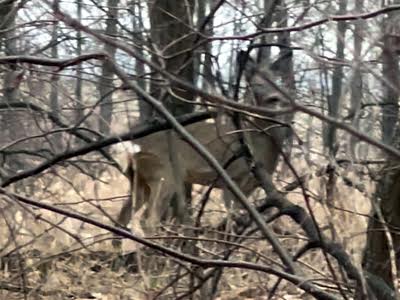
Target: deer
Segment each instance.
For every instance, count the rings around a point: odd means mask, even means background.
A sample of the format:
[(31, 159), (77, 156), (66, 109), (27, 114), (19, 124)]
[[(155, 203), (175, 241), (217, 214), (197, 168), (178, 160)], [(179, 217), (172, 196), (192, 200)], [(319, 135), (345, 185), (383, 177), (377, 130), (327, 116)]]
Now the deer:
[[(166, 130), (131, 141), (140, 147), (140, 151), (128, 155), (127, 176), (130, 182), (131, 196), (124, 204), (120, 211), (117, 221), (120, 226), (125, 226), (131, 221), (132, 211), (137, 211), (147, 204), (145, 222), (148, 227), (152, 227), (160, 223), (171, 203), (172, 198), (183, 191), (179, 190), (183, 183), (207, 186), (213, 185), (223, 190), (224, 199), (227, 210), (232, 208), (233, 196), (213, 169), (193, 148), (184, 141), (172, 130)], [(247, 197), (260, 185), (252, 175), (249, 164), (244, 157), (238, 156), (242, 148), (242, 143), (236, 126), (231, 118), (217, 118), (213, 123), (204, 121), (185, 126), (189, 133), (201, 143), (222, 165), (226, 165), (226, 170), (229, 175), (236, 183)], [(282, 120), (277, 122), (270, 118), (257, 118), (253, 117), (248, 121), (242, 121), (242, 126), (244, 139), (256, 161), (262, 164), (266, 172), (272, 174), (276, 168), (281, 147), (288, 134), (288, 126), (282, 126)], [(270, 95), (264, 95), (258, 91), (264, 91), (265, 80), (253, 74), (248, 81), (254, 87), (252, 98), (256, 105), (276, 109), (282, 107), (282, 102), (276, 94)], [(171, 142), (174, 147), (175, 161), (171, 160)], [(284, 121), (290, 121), (293, 115), (286, 115)], [(232, 160), (236, 155), (237, 159)]]

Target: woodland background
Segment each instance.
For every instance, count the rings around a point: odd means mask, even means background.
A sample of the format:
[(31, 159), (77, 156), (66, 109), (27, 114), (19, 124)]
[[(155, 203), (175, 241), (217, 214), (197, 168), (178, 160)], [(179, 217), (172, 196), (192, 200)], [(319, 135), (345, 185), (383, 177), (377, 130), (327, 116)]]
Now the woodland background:
[[(0, 0), (0, 223), (0, 298), (8, 299), (397, 299), (400, 208), (400, 128), (398, 124), (400, 83), (399, 57), (400, 51), (400, 1), (336, 0), (212, 0), (94, 1)], [(268, 68), (279, 88), (276, 92), (290, 102), (294, 118), (289, 124), (293, 133), (282, 149), (285, 155), (273, 177), (276, 194), (260, 189), (249, 199), (273, 230), (275, 240), (290, 256), (297, 267), (294, 271), (285, 266), (244, 209), (233, 216), (235, 234), (227, 235), (222, 226), (228, 217), (219, 191), (197, 186), (192, 187), (191, 216), (196, 222), (179, 226), (171, 220), (166, 220), (157, 236), (145, 236), (139, 218), (132, 220), (132, 234), (114, 225), (115, 217), (129, 193), (129, 183), (123, 171), (133, 138), (172, 127), (162, 113), (154, 111), (146, 96), (151, 95), (179, 120), (188, 123), (210, 118), (210, 111), (244, 114), (246, 109), (233, 109), (235, 101), (243, 101), (245, 85), (238, 56), (241, 51), (247, 52), (261, 70)], [(116, 250), (110, 242), (123, 233), (122, 249)], [(191, 241), (190, 250), (182, 246), (182, 241)], [(149, 260), (153, 261), (153, 268), (145, 268)]]

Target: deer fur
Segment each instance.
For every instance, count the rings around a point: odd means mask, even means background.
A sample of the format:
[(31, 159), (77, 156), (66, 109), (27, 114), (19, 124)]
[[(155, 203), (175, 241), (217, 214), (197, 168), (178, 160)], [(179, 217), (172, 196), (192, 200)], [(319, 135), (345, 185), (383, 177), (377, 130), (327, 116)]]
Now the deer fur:
[[(213, 168), (189, 145), (184, 141), (171, 129), (134, 140), (133, 143), (140, 146), (141, 151), (129, 156), (128, 173), (131, 183), (132, 197), (126, 202), (121, 211), (118, 220), (120, 225), (125, 226), (129, 223), (132, 210), (138, 211), (143, 205), (147, 204), (146, 222), (149, 227), (153, 227), (159, 224), (162, 217), (171, 205), (171, 200), (178, 195), (182, 196), (182, 190), (183, 184), (198, 184), (208, 186), (215, 183), (215, 187), (223, 189), (225, 205), (228, 209), (232, 207), (233, 197)], [(254, 118), (249, 121), (241, 121), (245, 142), (249, 147), (255, 161), (262, 164), (266, 171), (272, 174), (277, 164), (281, 146), (288, 134), (288, 128), (276, 123), (272, 119)], [(242, 146), (237, 129), (230, 117), (223, 121), (216, 121), (212, 123), (204, 121), (185, 126), (187, 130), (224, 166), (235, 156), (241, 152)], [(252, 101), (254, 105), (270, 108), (276, 108), (284, 106), (277, 96), (272, 96), (268, 71), (260, 71), (257, 64), (250, 60), (246, 66), (245, 74), (250, 87), (244, 98)], [(227, 166), (226, 170), (229, 175), (236, 183), (245, 195), (249, 195), (259, 186), (256, 180), (252, 175), (249, 165), (244, 157), (239, 157)], [(280, 116), (280, 121), (290, 121), (293, 116), (289, 114), (284, 117)]]
[[(216, 188), (223, 189), (225, 205), (231, 207), (233, 200), (230, 191), (226, 189), (223, 181), (219, 179), (214, 169), (189, 145), (185, 142), (174, 132), (160, 132), (132, 141), (140, 147), (140, 151), (134, 154), (129, 155), (127, 172), (131, 185), (132, 198), (127, 201), (121, 211), (118, 221), (121, 225), (125, 226), (129, 223), (132, 210), (138, 211), (143, 205), (147, 205), (146, 223), (149, 227), (158, 225), (162, 217), (170, 206), (171, 200), (177, 192), (177, 188), (180, 183), (174, 177), (174, 167), (170, 160), (167, 134), (172, 134), (177, 151), (178, 165), (183, 182), (190, 184), (210, 185), (214, 183)], [(241, 151), (241, 146), (235, 126), (230, 121), (223, 124), (216, 123), (200, 122), (186, 126), (187, 130), (210, 151), (219, 162), (224, 165)], [(267, 121), (259, 119), (254, 121), (258, 128), (249, 125), (245, 127), (245, 141), (249, 146), (255, 160), (262, 163), (267, 172), (272, 173), (275, 169), (277, 164), (280, 145), (285, 133), (279, 128), (269, 128), (277, 125)], [(250, 195), (258, 185), (256, 180), (252, 175), (248, 163), (244, 158), (240, 157), (232, 162), (226, 169), (231, 178), (237, 183), (245, 195)]]

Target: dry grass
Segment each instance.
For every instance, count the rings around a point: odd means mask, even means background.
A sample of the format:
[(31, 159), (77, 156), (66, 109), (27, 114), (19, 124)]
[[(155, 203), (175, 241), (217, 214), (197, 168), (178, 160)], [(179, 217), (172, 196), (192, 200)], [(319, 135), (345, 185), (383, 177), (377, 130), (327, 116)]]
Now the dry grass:
[[(1, 203), (4, 217), (0, 220), (1, 246), (4, 254), (12, 251), (9, 261), (3, 258), (0, 282), (12, 286), (8, 289), (0, 289), (0, 299), (23, 299), (22, 294), (11, 290), (25, 282), (29, 299), (63, 299), (69, 297), (99, 299), (147, 299), (176, 275), (177, 265), (172, 261), (168, 262), (161, 271), (154, 272), (161, 276), (156, 280), (151, 279), (151, 274), (130, 272), (123, 268), (114, 271), (112, 265), (118, 255), (111, 246), (108, 233), (78, 221), (67, 219), (49, 212), (23, 208), (4, 199)], [(104, 211), (110, 216), (115, 217), (128, 191), (128, 181), (114, 170), (102, 174), (101, 182), (64, 168), (59, 173), (59, 177), (52, 180), (52, 184), (35, 193), (35, 198), (74, 210), (111, 225), (111, 220), (102, 212)], [(312, 210), (325, 234), (332, 237), (331, 224), (335, 231), (335, 239), (343, 245), (356, 263), (360, 264), (362, 249), (365, 241), (366, 219), (370, 207), (368, 198), (374, 187), (368, 185), (365, 194), (345, 185), (339, 178), (333, 208), (317, 200), (325, 197), (325, 183), (323, 177), (315, 177), (305, 184), (309, 194), (313, 196)], [(276, 278), (270, 275), (246, 270), (231, 269), (225, 271), (220, 284), (220, 299), (265, 299), (261, 297), (275, 284)], [(270, 259), (278, 260), (267, 243), (255, 237), (244, 242), (245, 247), (237, 251), (231, 259), (265, 263)], [(285, 217), (276, 221), (273, 226), (283, 244), (291, 253), (295, 253), (304, 242), (304, 235), (296, 224)], [(314, 277), (323, 277), (329, 274), (322, 254), (318, 251), (312, 251), (302, 258), (301, 262), (306, 272)], [(214, 191), (203, 219), (203, 226), (215, 227), (225, 215), (219, 191)], [(282, 283), (276, 297), (283, 299), (303, 299), (304, 297), (299, 289), (288, 283)], [(198, 243), (199, 249), (205, 250), (200, 254), (205, 257), (213, 253), (218, 253), (225, 247), (206, 241)], [(123, 245), (123, 252), (141, 251), (142, 257), (146, 257), (146, 250), (136, 243), (124, 240)], [(288, 195), (290, 200), (305, 207), (303, 194), (297, 190)], [(140, 225), (137, 221), (133, 226), (133, 231), (142, 236)], [(178, 286), (178, 290), (187, 288), (188, 280), (182, 280)], [(202, 188), (198, 187), (194, 191), (197, 198), (201, 195)], [(168, 289), (163, 299), (174, 299)], [(44, 183), (50, 181), (46, 176), (40, 180)], [(202, 237), (215, 238), (215, 234)], [(69, 185), (62, 179), (69, 179)], [(18, 254), (25, 258), (19, 259)], [(345, 174), (350, 177), (355, 175)], [(20, 250), (14, 251), (20, 246)]]

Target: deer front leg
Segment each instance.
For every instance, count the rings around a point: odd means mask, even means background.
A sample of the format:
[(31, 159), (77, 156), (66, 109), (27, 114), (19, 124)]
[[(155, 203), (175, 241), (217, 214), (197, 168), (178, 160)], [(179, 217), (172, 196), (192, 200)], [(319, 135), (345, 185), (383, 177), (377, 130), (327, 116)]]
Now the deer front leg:
[(169, 203), (168, 198), (167, 200), (169, 194), (165, 178), (161, 178), (158, 180), (153, 180), (149, 185), (149, 189), (150, 191), (148, 201), (148, 216), (146, 224), (150, 232), (154, 232), (155, 228), (159, 226), (163, 214), (168, 207)]
[[(232, 231), (232, 218), (235, 211), (242, 208), (235, 197), (229, 189), (225, 188), (223, 190), (223, 199), (225, 204), (226, 212), (227, 210), (226, 227), (226, 232), (228, 232)], [(250, 176), (246, 176), (238, 183), (238, 186), (244, 194), (247, 197), (251, 195), (255, 188), (253, 184), (252, 185), (253, 180)]]
[[(226, 210), (228, 211), (240, 209), (242, 208), (240, 204), (238, 204), (238, 203), (231, 191), (227, 188), (223, 188), (223, 198)], [(254, 180), (251, 175), (246, 175), (248, 176), (243, 176), (243, 178), (238, 182), (236, 181), (237, 184), (246, 197), (250, 196), (253, 191), (255, 190), (254, 181)]]

